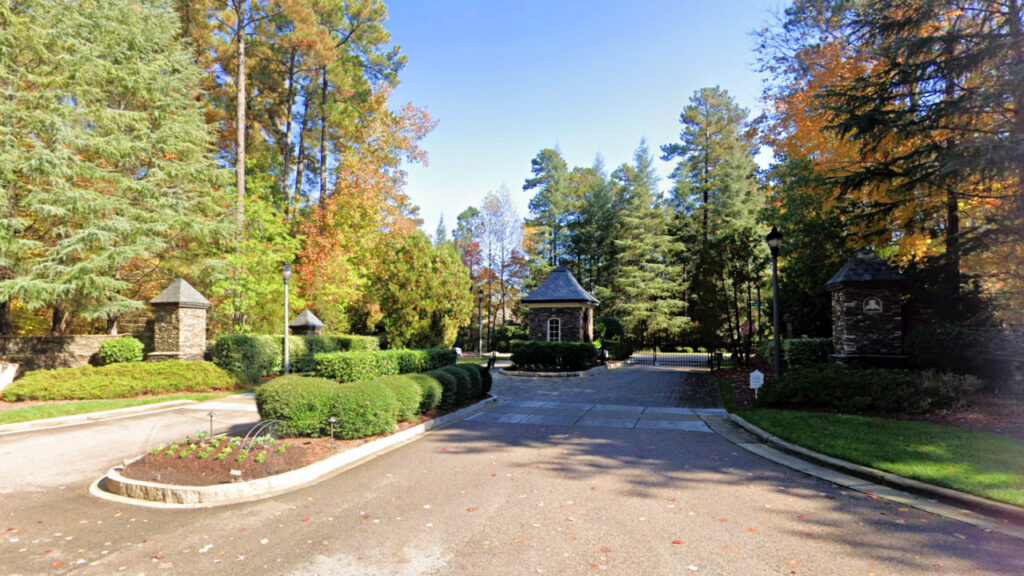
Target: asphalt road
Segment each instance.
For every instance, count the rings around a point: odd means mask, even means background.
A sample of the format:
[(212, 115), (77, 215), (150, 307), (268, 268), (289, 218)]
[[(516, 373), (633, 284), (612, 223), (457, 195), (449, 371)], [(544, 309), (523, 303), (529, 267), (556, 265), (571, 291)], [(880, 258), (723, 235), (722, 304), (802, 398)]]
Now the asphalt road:
[[(8, 454), (9, 437), (0, 437), (4, 484), (19, 474), (36, 478), (26, 488), (1, 493), (0, 573), (9, 574), (464, 574), (712, 574), (735, 575), (784, 574), (1024, 574), (1024, 542), (848, 491), (768, 462), (708, 432), (507, 424), (474, 419), (449, 427), (305, 489), (272, 499), (211, 509), (169, 511), (116, 504), (89, 496), (87, 486), (107, 469), (110, 458), (93, 454), (45, 463), (55, 469), (41, 475)], [(566, 391), (592, 388), (605, 402), (624, 404), (661, 398), (687, 383), (683, 372), (637, 368), (564, 384)], [(573, 401), (554, 392), (558, 381), (496, 379), (495, 392), (522, 399), (531, 389), (548, 400)], [(120, 420), (123, 438), (135, 448), (149, 425)], [(53, 449), (46, 432), (18, 436), (17, 442), (39, 443), (41, 453)], [(84, 442), (96, 432), (92, 425), (63, 431)], [(77, 470), (62, 482), (50, 482), (65, 466)]]

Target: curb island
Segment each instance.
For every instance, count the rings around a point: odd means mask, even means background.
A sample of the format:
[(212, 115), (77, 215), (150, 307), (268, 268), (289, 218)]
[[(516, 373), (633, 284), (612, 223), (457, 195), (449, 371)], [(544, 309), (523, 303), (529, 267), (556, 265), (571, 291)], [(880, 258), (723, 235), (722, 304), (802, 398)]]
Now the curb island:
[(358, 465), (412, 441), (429, 431), (447, 426), (464, 419), (484, 408), (499, 401), (498, 396), (492, 396), (477, 403), (402, 431), (353, 448), (311, 465), (284, 473), (248, 481), (206, 486), (183, 486), (131, 479), (119, 474), (125, 466), (117, 466), (90, 486), (90, 493), (96, 497), (121, 503), (164, 509), (187, 509), (202, 508), (253, 501), (285, 493), (314, 483), (332, 474)]

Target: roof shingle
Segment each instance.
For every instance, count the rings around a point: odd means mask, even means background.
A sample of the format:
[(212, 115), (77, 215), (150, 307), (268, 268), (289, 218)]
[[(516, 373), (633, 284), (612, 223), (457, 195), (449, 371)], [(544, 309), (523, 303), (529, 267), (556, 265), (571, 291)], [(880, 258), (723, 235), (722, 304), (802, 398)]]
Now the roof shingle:
[(582, 287), (567, 268), (562, 265), (553, 270), (544, 282), (527, 296), (522, 298), (522, 302), (526, 303), (559, 302), (582, 302), (597, 305), (600, 301)]

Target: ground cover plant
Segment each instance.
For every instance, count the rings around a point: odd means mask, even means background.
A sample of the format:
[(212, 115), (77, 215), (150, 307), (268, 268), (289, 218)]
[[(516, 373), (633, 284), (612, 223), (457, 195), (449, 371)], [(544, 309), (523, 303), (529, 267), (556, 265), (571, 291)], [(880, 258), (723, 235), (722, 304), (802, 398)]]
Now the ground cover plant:
[(88, 365), (71, 368), (32, 371), (3, 390), (2, 399), (9, 402), (27, 400), (62, 400), (131, 398), (148, 395), (161, 395), (183, 392), (207, 392), (239, 389), (242, 383), (235, 375), (208, 362), (187, 362), (170, 360), (162, 362), (145, 362), (119, 363), (98, 367)]
[(202, 401), (227, 396), (234, 392), (216, 392), (212, 393), (184, 394), (173, 394), (161, 396), (149, 396), (140, 398), (62, 401), (20, 406), (18, 402), (0, 406), (0, 424), (9, 424), (98, 412), (177, 400), (185, 400)]
[(818, 452), (902, 476), (1024, 507), (1024, 443), (980, 432), (932, 423), (842, 414), (814, 413), (801, 411), (742, 408), (737, 410), (742, 417), (773, 435)]

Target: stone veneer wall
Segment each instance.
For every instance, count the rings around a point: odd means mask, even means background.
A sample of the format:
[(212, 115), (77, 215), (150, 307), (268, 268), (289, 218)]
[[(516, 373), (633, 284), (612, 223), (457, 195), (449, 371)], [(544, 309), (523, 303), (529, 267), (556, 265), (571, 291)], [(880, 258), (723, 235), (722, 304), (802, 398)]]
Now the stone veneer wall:
[[(899, 288), (861, 287), (846, 286), (832, 292), (833, 334), (834, 355), (839, 358), (853, 356), (903, 356), (903, 325), (901, 299), (901, 292)], [(881, 313), (866, 313), (863, 308), (865, 300), (872, 297), (879, 298), (884, 305)]]
[(206, 310), (199, 308), (180, 308), (176, 306), (161, 305), (153, 307), (153, 351), (147, 356), (147, 360), (156, 361), (167, 359), (193, 360), (202, 360), (206, 349)]
[(104, 341), (121, 337), (121, 335), (73, 335), (71, 336), (10, 337), (0, 337), (0, 359), (19, 364), (18, 376), (29, 370), (50, 369), (81, 366), (87, 364), (92, 356), (97, 352)]
[(529, 332), (530, 340), (547, 341), (547, 320), (556, 316), (561, 322), (561, 341), (569, 342), (578, 341), (584, 341), (583, 327), (585, 307), (536, 307), (529, 310)]

